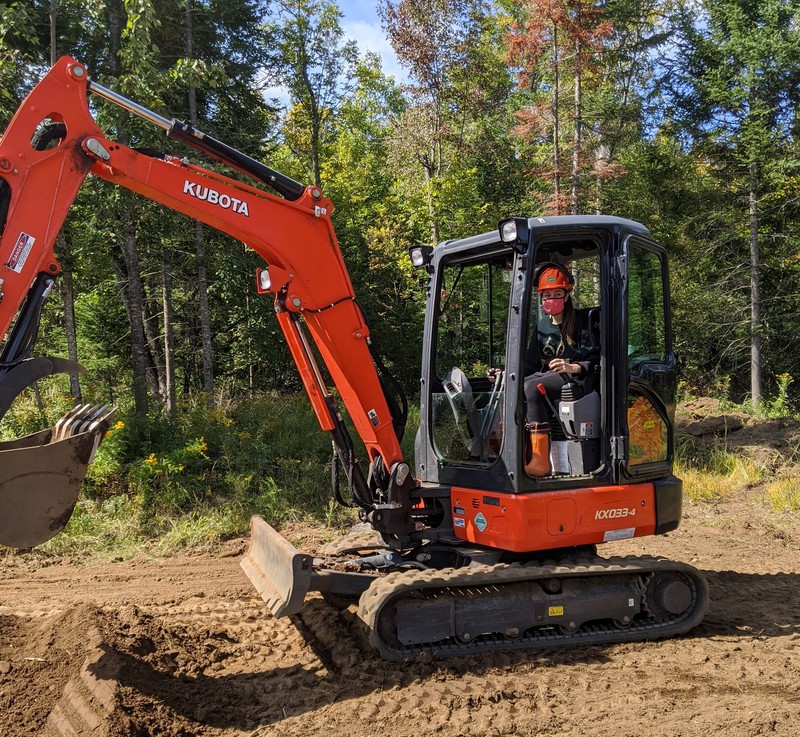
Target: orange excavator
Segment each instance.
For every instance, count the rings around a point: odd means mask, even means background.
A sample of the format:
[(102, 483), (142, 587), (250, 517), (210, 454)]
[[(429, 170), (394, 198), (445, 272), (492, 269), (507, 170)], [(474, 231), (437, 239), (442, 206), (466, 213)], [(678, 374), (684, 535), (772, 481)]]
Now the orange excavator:
[[(501, 221), (497, 230), (410, 251), (427, 294), (420, 386), (421, 400), (413, 467), (403, 457), (400, 445), (405, 412), (372, 349), (368, 324), (356, 298), (331, 222), (332, 205), (317, 187), (301, 184), (183, 122), (165, 118), (92, 81), (81, 62), (65, 57), (39, 82), (18, 110), (0, 142), (0, 335), (6, 336), (0, 363), (0, 411), (5, 412), (16, 394), (46, 374), (80, 371), (74, 362), (31, 356), (42, 305), (60, 268), (53, 254), (54, 241), (87, 174), (127, 188), (243, 241), (265, 260), (256, 278), (257, 292), (273, 296), (276, 316), (322, 430), (329, 431), (346, 490), (335, 487), (336, 498), (357, 508), (373, 539), (319, 558), (298, 551), (260, 517), (253, 517), (250, 548), (241, 565), (275, 617), (299, 613), (308, 592), (317, 591), (335, 606), (355, 606), (372, 644), (386, 659), (401, 660), (427, 651), (437, 657), (661, 638), (686, 632), (700, 622), (708, 605), (708, 584), (692, 566), (651, 557), (599, 558), (598, 544), (674, 531), (681, 518), (682, 482), (672, 474), (676, 362), (672, 347), (666, 254), (640, 223), (610, 216), (516, 217)], [(0, 544), (22, 547), (38, 544), (64, 528), (87, 466), (114, 412), (106, 407), (79, 407), (52, 430), (0, 445)], [(548, 423), (526, 424), (526, 357), (543, 313), (535, 281), (544, 264), (570, 270), (572, 300), (596, 360), (582, 382), (566, 382), (559, 397), (547, 396)], [(89, 93), (163, 128), (168, 136), (248, 177), (248, 184), (195, 164), (183, 156), (133, 149), (105, 136), (89, 112)], [(323, 371), (330, 377), (364, 447), (357, 449)]]

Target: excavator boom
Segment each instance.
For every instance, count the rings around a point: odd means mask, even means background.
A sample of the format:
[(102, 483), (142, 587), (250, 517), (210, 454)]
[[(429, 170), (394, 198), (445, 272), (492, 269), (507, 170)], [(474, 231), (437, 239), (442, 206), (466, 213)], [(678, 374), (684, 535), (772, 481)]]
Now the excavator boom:
[[(7, 338), (0, 360), (0, 407), (8, 406), (20, 390), (44, 375), (59, 370), (80, 371), (80, 367), (56, 362), (45, 365), (29, 358), (43, 303), (61, 269), (53, 251), (55, 240), (86, 176), (91, 174), (131, 190), (239, 239), (264, 258), (280, 324), (322, 429), (332, 432), (355, 501), (368, 514), (374, 505), (408, 493), (396, 480), (398, 470), (405, 468), (389, 407), (370, 353), (369, 330), (359, 306), (330, 221), (333, 206), (316, 187), (306, 187), (179, 121), (169, 121), (90, 80), (85, 66), (67, 56), (55, 64), (24, 101), (0, 140), (0, 334)], [(107, 137), (92, 118), (87, 101), (89, 91), (167, 130), (170, 136), (278, 191), (279, 196), (192, 163), (183, 157), (142, 153)], [(334, 398), (326, 386), (304, 327), (308, 331), (365, 445), (371, 476), (384, 482), (370, 486), (358, 462)], [(7, 461), (5, 480), (0, 472), (0, 489), (19, 518), (24, 512), (17, 500), (38, 482)], [(65, 488), (74, 489), (73, 477), (82, 479), (88, 454), (79, 454), (63, 478)], [(75, 501), (71, 493), (54, 495), (53, 510), (61, 506), (61, 514), (50, 515), (66, 520)], [(93, 430), (95, 447), (108, 427), (108, 418)], [(408, 531), (411, 523), (394, 515), (394, 528)], [(33, 503), (24, 508), (34, 527), (37, 505)], [(39, 448), (43, 458), (50, 450), (48, 442), (26, 448)]]

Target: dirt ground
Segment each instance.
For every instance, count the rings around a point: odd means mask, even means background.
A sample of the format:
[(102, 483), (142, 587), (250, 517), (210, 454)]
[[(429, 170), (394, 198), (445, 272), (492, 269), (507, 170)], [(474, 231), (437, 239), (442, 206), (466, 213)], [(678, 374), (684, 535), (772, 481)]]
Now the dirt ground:
[(440, 735), (550, 735), (604, 737), (724, 735), (730, 737), (800, 734), (800, 517), (772, 512), (762, 503), (758, 489), (750, 489), (715, 503), (687, 504), (682, 528), (664, 537), (613, 543), (601, 548), (602, 554), (655, 554), (689, 562), (706, 572), (713, 601), (705, 621), (690, 634), (673, 640), (533, 654), (499, 654), (478, 658), (393, 664), (382, 661), (363, 643), (353, 612), (337, 612), (319, 598), (309, 600), (300, 620), (272, 619), (238, 567), (244, 541), (227, 542), (213, 555), (95, 564), (8, 554), (0, 556), (0, 736), (35, 735), (85, 737), (283, 736), (418, 737), (428, 732)]

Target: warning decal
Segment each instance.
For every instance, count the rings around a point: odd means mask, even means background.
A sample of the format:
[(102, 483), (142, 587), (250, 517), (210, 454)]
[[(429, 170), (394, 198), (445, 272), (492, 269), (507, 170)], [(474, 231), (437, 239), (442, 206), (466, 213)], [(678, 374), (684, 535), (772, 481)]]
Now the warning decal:
[(6, 266), (17, 273), (21, 273), (26, 261), (35, 242), (35, 238), (23, 232), (21, 232), (12, 251)]

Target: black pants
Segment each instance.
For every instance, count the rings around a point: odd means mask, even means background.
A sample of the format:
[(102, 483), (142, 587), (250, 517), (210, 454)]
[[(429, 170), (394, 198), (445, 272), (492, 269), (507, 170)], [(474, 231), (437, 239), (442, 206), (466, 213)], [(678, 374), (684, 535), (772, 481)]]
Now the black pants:
[(524, 390), (526, 401), (526, 419), (528, 423), (541, 423), (550, 421), (550, 416), (546, 399), (540, 392), (537, 387), (542, 384), (551, 403), (557, 409), (561, 396), (561, 390), (566, 381), (575, 381), (575, 377), (552, 371), (531, 374), (524, 379)]

